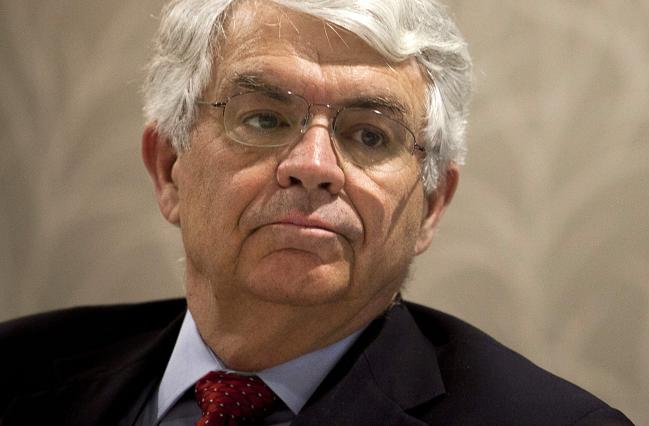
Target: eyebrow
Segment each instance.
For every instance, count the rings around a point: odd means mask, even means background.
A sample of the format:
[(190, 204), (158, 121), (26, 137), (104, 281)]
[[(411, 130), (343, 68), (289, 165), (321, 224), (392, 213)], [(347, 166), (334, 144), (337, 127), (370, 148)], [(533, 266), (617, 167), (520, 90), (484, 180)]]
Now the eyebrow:
[(285, 98), (289, 91), (285, 89), (267, 82), (260, 75), (254, 74), (236, 74), (230, 83), (230, 87), (235, 87), (241, 90), (258, 91), (262, 92), (274, 98), (281, 99)]
[(352, 99), (350, 102), (345, 103), (345, 107), (364, 108), (378, 110), (386, 110), (397, 116), (401, 119), (405, 118), (409, 110), (400, 100), (387, 96), (369, 96)]
[[(387, 95), (380, 95), (378, 96), (362, 96), (354, 98), (335, 104), (343, 107), (364, 108), (390, 112), (401, 120), (405, 120), (410, 110), (406, 105), (397, 98)], [(236, 88), (243, 90), (260, 91), (264, 92), (272, 97), (280, 99), (284, 98), (289, 92), (287, 89), (270, 83), (259, 74), (255, 73), (241, 73), (234, 76), (229, 83), (229, 87)]]

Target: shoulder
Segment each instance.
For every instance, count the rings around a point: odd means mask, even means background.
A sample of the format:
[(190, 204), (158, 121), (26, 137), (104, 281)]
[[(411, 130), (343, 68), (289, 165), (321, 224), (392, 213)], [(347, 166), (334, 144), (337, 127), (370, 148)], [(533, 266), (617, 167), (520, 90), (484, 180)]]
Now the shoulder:
[(59, 361), (72, 358), (88, 353), (103, 353), (111, 357), (116, 353), (139, 347), (145, 341), (150, 341), (186, 310), (185, 299), (178, 299), (145, 303), (72, 308), (33, 315), (8, 321), (0, 324), (0, 381), (3, 385), (0, 389), (0, 413), (14, 394), (19, 394), (27, 389), (47, 387), (58, 379), (56, 366)]
[(623, 415), (583, 389), (539, 367), (521, 355), (503, 345), (477, 328), (453, 316), (420, 305), (405, 302), (420, 331), (435, 347), (437, 359), (447, 394), (438, 402), (448, 411), (455, 412), (470, 425), (472, 419), (482, 419), (480, 423), (502, 422), (502, 414), (525, 424), (631, 424)]
[(0, 342), (8, 351), (3, 350), (0, 357), (4, 358), (10, 353), (22, 356), (28, 355), (30, 350), (37, 350), (39, 358), (64, 355), (80, 346), (87, 348), (107, 345), (112, 341), (126, 336), (161, 329), (187, 308), (184, 299), (173, 299), (153, 302), (71, 308), (32, 315), (0, 323)]
[(164, 327), (186, 309), (184, 298), (159, 301), (142, 303), (81, 307), (60, 310), (28, 316), (0, 323), (0, 342), (5, 350), (1, 351), (0, 360), (4, 361), (7, 356), (29, 357), (32, 352), (37, 353), (39, 358), (64, 356), (79, 347), (90, 349), (107, 345), (112, 341), (141, 333), (157, 330)]

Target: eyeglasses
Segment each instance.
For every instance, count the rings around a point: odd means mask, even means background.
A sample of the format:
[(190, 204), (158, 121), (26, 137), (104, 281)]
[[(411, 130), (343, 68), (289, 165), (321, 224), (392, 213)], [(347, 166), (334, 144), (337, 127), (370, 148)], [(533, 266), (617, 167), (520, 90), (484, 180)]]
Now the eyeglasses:
[(337, 107), (327, 104), (312, 104), (302, 97), (289, 91), (282, 93), (263, 91), (252, 91), (231, 96), (220, 102), (198, 101), (199, 104), (223, 109), (224, 128), (227, 136), (234, 141), (243, 145), (264, 148), (269, 148), (285, 146), (297, 142), (308, 129), (308, 124), (313, 116), (312, 107), (321, 106), (334, 111), (330, 131), (336, 151), (345, 159), (364, 169), (383, 171), (397, 171), (409, 164), (414, 164), (412, 158), (416, 151), (425, 152), (425, 148), (417, 144), (413, 132), (401, 122), (388, 113), (370, 108), (356, 107)]

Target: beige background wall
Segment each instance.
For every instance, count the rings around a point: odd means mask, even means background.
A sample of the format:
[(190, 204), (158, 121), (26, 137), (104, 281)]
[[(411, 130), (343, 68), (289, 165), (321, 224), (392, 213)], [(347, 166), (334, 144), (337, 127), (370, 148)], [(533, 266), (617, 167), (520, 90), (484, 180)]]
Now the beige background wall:
[[(471, 45), (476, 64), (477, 86), (469, 135), (471, 150), (459, 191), (431, 250), (419, 258), (406, 296), (470, 320), (541, 365), (580, 384), (628, 413), (639, 424), (649, 424), (649, 45), (649, 0), (612, 0), (454, 0), (449, 3)], [(38, 311), (80, 304), (120, 302), (167, 297), (182, 294), (181, 249), (177, 231), (164, 223), (157, 211), (148, 181), (139, 159), (139, 137), (142, 123), (138, 90), (161, 0), (110, 2), (94, 0), (0, 0), (0, 318), (5, 319)]]

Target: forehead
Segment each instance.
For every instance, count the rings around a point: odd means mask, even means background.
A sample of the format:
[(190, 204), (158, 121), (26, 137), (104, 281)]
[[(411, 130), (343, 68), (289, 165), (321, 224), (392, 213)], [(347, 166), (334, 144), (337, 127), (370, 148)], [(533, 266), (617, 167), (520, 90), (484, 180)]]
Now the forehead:
[(236, 5), (228, 16), (225, 27), (225, 36), (218, 45), (212, 84), (208, 92), (213, 95), (226, 95), (227, 90), (233, 90), (232, 84), (247, 75), (262, 76), (269, 83), (292, 90), (306, 96), (312, 102), (338, 102), (349, 96), (382, 96), (399, 98), (414, 109), (423, 104), (425, 85), (420, 69), (414, 58), (398, 63), (390, 62), (355, 35), (326, 21), (282, 7), (267, 1), (244, 1)]

